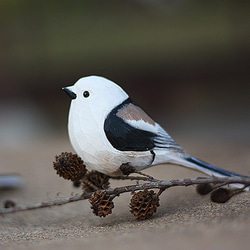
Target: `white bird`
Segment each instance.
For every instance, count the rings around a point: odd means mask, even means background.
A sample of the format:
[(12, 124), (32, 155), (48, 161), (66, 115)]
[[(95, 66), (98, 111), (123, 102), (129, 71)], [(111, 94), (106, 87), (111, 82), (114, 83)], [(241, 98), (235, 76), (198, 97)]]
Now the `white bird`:
[(72, 98), (69, 114), (68, 126), (69, 138), (74, 149), (78, 154), (90, 168), (111, 176), (124, 175), (119, 167), (123, 164), (128, 164), (139, 171), (158, 164), (163, 164), (167, 163), (179, 165), (199, 171), (209, 175), (221, 177), (226, 176), (243, 176), (217, 167), (204, 162), (187, 154), (169, 135), (166, 131), (145, 112), (129, 98), (128, 94), (119, 86), (113, 82), (105, 78), (97, 76), (90, 76), (79, 79), (73, 86), (62, 88)]

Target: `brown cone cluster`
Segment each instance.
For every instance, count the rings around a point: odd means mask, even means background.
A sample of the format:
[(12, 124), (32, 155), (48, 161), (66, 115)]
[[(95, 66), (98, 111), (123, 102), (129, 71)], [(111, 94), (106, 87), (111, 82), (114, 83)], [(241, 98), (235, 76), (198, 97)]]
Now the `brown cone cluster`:
[[(106, 189), (109, 188), (110, 183), (109, 181), (110, 177), (102, 173), (95, 171), (89, 171), (85, 176), (85, 177), (87, 180), (98, 188), (102, 189)], [(87, 192), (91, 192), (95, 191), (94, 188), (87, 183), (85, 182), (83, 182), (82, 189)]]
[(149, 190), (143, 190), (145, 191), (140, 191), (134, 194), (132, 197), (130, 204), (130, 212), (135, 216), (136, 220), (144, 220), (150, 217), (157, 211), (157, 207), (159, 206), (159, 198), (156, 193), (152, 190), (148, 191)]
[(67, 153), (69, 152), (64, 152), (59, 155), (55, 157), (55, 161), (53, 162), (53, 166), (54, 168), (57, 172), (57, 174), (65, 179), (67, 179), (73, 181), (79, 181), (86, 173), (87, 172), (86, 167), (80, 157), (77, 156), (77, 154)]
[(112, 209), (114, 208), (114, 204), (110, 196), (111, 195), (108, 195), (106, 191), (103, 191), (99, 190), (97, 191), (91, 195), (91, 197), (89, 200), (89, 201), (91, 205), (91, 209), (93, 209), (93, 213), (97, 216), (102, 217), (108, 216), (107, 215), (112, 213)]

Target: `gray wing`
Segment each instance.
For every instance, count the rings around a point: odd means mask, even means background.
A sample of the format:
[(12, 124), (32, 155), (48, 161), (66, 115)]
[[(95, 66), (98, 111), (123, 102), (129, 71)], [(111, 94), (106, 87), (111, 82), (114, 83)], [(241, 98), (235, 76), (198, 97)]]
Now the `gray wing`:
[(154, 139), (155, 144), (155, 148), (167, 148), (172, 149), (178, 151), (182, 153), (184, 153), (184, 151), (171, 137), (158, 123), (158, 130), (157, 134)]

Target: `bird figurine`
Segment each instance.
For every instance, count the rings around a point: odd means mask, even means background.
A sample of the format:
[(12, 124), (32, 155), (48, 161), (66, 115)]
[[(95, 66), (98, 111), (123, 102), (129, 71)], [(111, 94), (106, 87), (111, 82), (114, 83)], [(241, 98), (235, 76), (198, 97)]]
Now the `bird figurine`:
[(164, 164), (168, 163), (182, 166), (199, 171), (211, 176), (221, 177), (232, 176), (244, 177), (245, 176), (225, 170), (209, 164), (194, 157), (185, 152), (183, 148), (179, 146), (161, 126), (156, 122), (140, 107), (134, 102), (122, 88), (115, 83), (103, 77), (97, 76), (88, 76), (79, 79), (73, 86), (65, 87), (63, 89), (71, 99), (68, 121), (68, 130), (70, 141), (74, 149), (89, 167), (95, 170), (110, 176), (119, 176), (125, 174), (120, 167), (125, 164), (134, 168), (138, 171), (160, 164)]

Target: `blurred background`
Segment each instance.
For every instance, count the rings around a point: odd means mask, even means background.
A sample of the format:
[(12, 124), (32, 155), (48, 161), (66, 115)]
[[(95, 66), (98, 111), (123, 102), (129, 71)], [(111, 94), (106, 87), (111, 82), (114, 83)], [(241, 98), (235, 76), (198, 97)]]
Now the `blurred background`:
[(25, 142), (48, 137), (67, 136), (67, 115), (70, 101), (60, 87), (71, 85), (81, 77), (94, 74), (106, 77), (118, 83), (129, 93), (131, 97), (158, 121), (182, 145), (181, 135), (185, 134), (191, 140), (194, 133), (201, 136), (201, 140), (208, 137), (239, 140), (249, 145), (250, 133), (249, 102), (249, 60), (250, 56), (249, 41), (249, 13), (250, 1), (239, 1), (139, 0), (122, 1), (108, 0), (77, 1), (47, 0), (13, 0), (9, 1), (1, 0), (0, 5), (0, 119), (0, 147), (22, 147)]

